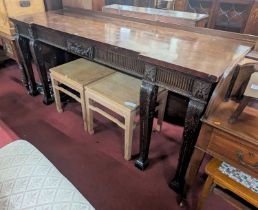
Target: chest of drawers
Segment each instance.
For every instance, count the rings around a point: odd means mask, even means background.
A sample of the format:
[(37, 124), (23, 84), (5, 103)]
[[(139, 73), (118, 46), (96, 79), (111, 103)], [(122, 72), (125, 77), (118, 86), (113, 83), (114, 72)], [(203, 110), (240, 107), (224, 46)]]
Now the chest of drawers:
[(45, 11), (45, 7), (44, 2), (43, 0), (0, 0), (0, 31), (7, 34), (12, 35), (14, 34), (14, 30), (13, 25), (9, 22), (8, 17), (36, 13)]

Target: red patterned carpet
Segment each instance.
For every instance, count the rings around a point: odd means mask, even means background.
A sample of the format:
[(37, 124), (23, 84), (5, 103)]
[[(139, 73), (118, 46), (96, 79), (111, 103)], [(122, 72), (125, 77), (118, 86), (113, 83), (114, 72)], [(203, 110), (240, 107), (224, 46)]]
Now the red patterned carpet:
[[(75, 185), (97, 210), (164, 210), (181, 209), (176, 202), (176, 194), (168, 188), (168, 183), (175, 171), (181, 141), (182, 129), (181, 127), (165, 124), (161, 134), (154, 133), (150, 151), (150, 166), (146, 171), (142, 172), (135, 168), (133, 160), (128, 162), (123, 159), (123, 134), (122, 130), (104, 118), (97, 115), (95, 135), (91, 136), (84, 132), (81, 115), (80, 107), (77, 103), (72, 103), (66, 106), (64, 113), (60, 114), (56, 112), (55, 105), (46, 106), (41, 103), (43, 97), (39, 96), (33, 98), (28, 95), (20, 82), (20, 74), (16, 64), (0, 69), (0, 147), (9, 142), (17, 138), (26, 139), (34, 145)], [(208, 200), (204, 209), (214, 210), (225, 209), (233, 209), (230, 206), (215, 195), (211, 195)], [(194, 209), (196, 204), (196, 200), (203, 181), (200, 177), (195, 187), (195, 191), (190, 193), (189, 198), (189, 205), (186, 209)], [(138, 151), (138, 145), (139, 131), (137, 128), (134, 134), (133, 153), (135, 156)]]

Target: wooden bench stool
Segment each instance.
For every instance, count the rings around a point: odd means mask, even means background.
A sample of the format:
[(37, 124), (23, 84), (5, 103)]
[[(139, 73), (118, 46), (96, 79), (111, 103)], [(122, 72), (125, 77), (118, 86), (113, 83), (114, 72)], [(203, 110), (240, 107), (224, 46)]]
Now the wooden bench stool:
[[(85, 103), (85, 96), (84, 92), (85, 86), (115, 72), (115, 71), (109, 68), (87, 60), (83, 59), (79, 59), (74, 61), (58, 66), (54, 68), (50, 69), (50, 73), (51, 77), (53, 90), (57, 109), (58, 112), (63, 112), (60, 97), (60, 91), (68, 95), (80, 103), (81, 103), (85, 131), (87, 128), (86, 122)], [(76, 94), (61, 86), (61, 84), (79, 93), (79, 98)]]
[[(140, 92), (141, 80), (135, 78), (121, 73), (114, 73), (87, 86), (85, 94), (86, 102), (86, 107), (88, 131), (90, 134), (94, 134), (93, 125), (93, 111), (97, 112), (102, 115), (109, 119), (125, 130), (124, 151), (124, 158), (128, 161), (131, 157), (131, 153), (133, 130), (136, 126), (136, 124), (134, 121), (135, 117), (139, 110), (140, 101)], [(158, 107), (159, 113), (158, 118), (158, 130), (160, 130), (163, 119), (164, 112), (166, 104), (167, 96), (167, 91), (163, 89), (164, 90), (159, 91), (158, 100)], [(124, 123), (119, 120), (110, 114), (95, 105), (99, 104), (111, 110), (124, 118)]]
[[(207, 197), (208, 197), (209, 192), (213, 192), (221, 197), (228, 202), (234, 206), (239, 209), (258, 209), (258, 193), (248, 188), (242, 184), (234, 180), (240, 179), (238, 180), (243, 181), (248, 176), (250, 175), (245, 174), (237, 169), (233, 168), (229, 164), (223, 163), (216, 159), (212, 159), (206, 166), (205, 170), (208, 175), (208, 177), (206, 181), (202, 192), (198, 201), (197, 210), (201, 210)], [(258, 190), (258, 186), (256, 184), (256, 191)], [(235, 194), (238, 197), (235, 200)], [(240, 199), (244, 201), (242, 203)], [(248, 185), (247, 182), (244, 183)]]

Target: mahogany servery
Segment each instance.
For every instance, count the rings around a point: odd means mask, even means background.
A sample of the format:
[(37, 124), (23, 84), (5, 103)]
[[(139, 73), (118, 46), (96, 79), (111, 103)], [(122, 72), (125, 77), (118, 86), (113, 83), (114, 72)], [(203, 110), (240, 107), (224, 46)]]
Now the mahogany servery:
[[(170, 185), (176, 192), (182, 193), (185, 175), (200, 128), (200, 119), (206, 107), (214, 88), (222, 75), (232, 69), (251, 49), (255, 45), (256, 37), (211, 30), (203, 28), (196, 28), (159, 23), (126, 17), (89, 11), (67, 10), (62, 11), (12, 18), (17, 30), (17, 41), (23, 53), (23, 58), (28, 74), (34, 75), (30, 64), (32, 56), (38, 69), (44, 92), (44, 103), (48, 104), (53, 101), (48, 80), (46, 61), (53, 66), (67, 61), (60, 51), (65, 51), (111, 67), (120, 71), (142, 79), (140, 99), (140, 155), (135, 164), (140, 169), (145, 169), (148, 164), (148, 156), (157, 96), (159, 86), (172, 91), (188, 98), (189, 102), (186, 115), (183, 137), (183, 142), (180, 153), (176, 174)], [(46, 52), (51, 52), (47, 57)], [(32, 82), (29, 86), (33, 86)]]

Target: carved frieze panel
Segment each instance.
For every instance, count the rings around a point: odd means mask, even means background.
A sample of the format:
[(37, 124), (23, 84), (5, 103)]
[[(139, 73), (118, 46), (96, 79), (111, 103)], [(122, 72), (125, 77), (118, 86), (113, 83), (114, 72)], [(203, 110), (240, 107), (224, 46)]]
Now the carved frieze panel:
[(93, 58), (97, 61), (115, 68), (120, 70), (124, 70), (128, 72), (131, 72), (137, 75), (142, 76), (144, 73), (144, 62), (140, 61), (137, 57), (120, 51), (121, 50), (116, 50), (104, 48), (100, 48), (96, 47), (95, 52), (95, 58)]
[(87, 58), (91, 60), (93, 60), (94, 56), (94, 47), (89, 44), (85, 43), (84, 44), (75, 42), (76, 41), (69, 41), (68, 39), (67, 44), (67, 51), (69, 52), (85, 58)]
[(186, 74), (180, 73), (182, 72), (175, 71), (168, 69), (162, 68), (158, 68), (156, 80), (159, 83), (173, 87), (174, 87), (185, 92), (189, 94), (192, 92), (192, 88), (194, 83), (194, 77), (192, 77)]
[(43, 42), (52, 46), (66, 50), (68, 37), (64, 34), (60, 32), (42, 27), (37, 26), (37, 39)]

